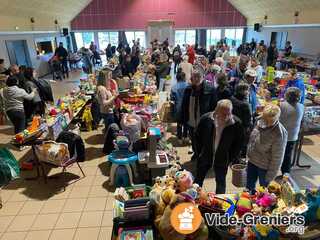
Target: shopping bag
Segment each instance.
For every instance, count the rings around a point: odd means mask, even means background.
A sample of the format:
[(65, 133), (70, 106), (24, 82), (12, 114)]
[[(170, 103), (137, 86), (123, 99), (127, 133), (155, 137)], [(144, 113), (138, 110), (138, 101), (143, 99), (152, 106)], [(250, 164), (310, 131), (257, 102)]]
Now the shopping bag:
[(20, 170), (18, 162), (9, 150), (5, 148), (0, 148), (0, 186), (3, 186), (7, 184), (11, 181), (19, 177), (20, 173)]
[(64, 166), (67, 161), (70, 160), (70, 156), (68, 148), (68, 145), (64, 143), (59, 143), (52, 141), (47, 141), (43, 143), (35, 146), (35, 150), (37, 157), (40, 162), (44, 162), (49, 163), (56, 166)]

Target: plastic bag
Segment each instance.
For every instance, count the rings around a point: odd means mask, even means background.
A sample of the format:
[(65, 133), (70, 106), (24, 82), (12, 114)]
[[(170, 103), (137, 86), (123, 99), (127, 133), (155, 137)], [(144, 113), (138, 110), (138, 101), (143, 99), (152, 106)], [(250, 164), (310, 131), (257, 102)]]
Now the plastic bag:
[(40, 145), (36, 145), (35, 147), (35, 151), (39, 161), (46, 162), (52, 164), (56, 166), (64, 166), (64, 165), (70, 158), (69, 150), (68, 149), (68, 145), (64, 143), (57, 143), (53, 141), (47, 141)]
[(3, 186), (7, 184), (11, 181), (19, 177), (20, 173), (20, 170), (18, 162), (8, 149), (4, 148), (0, 148), (0, 186)]

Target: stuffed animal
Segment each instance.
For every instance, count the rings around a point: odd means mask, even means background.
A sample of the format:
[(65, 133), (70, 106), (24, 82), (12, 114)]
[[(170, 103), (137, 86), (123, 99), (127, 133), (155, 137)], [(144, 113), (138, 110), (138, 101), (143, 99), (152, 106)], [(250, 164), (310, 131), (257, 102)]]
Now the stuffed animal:
[(172, 198), (170, 203), (166, 208), (163, 214), (158, 220), (159, 220), (157, 225), (156, 226), (163, 240), (183, 240), (187, 239), (202, 240), (207, 240), (208, 238), (208, 229), (204, 221), (203, 219), (202, 222), (198, 230), (195, 232), (189, 235), (184, 235), (177, 232), (176, 232), (172, 226), (170, 221), (171, 213), (175, 206), (179, 204), (180, 203), (187, 201), (186, 199), (186, 195), (184, 194), (175, 194)]
[(169, 176), (174, 178), (176, 175), (176, 173), (182, 169), (181, 165), (177, 162), (175, 162), (175, 164), (174, 162), (168, 171), (168, 174)]
[(268, 186), (267, 188), (269, 193), (273, 193), (277, 195), (278, 196), (280, 195), (281, 191), (281, 185), (275, 181), (271, 181)]
[(303, 216), (305, 216), (305, 221), (308, 223), (314, 222), (315, 221), (320, 220), (320, 186), (318, 190), (307, 188), (305, 193), (308, 209), (304, 214), (303, 212)]
[(246, 213), (251, 212), (252, 208), (252, 203), (250, 198), (250, 194), (249, 193), (244, 191), (236, 197), (237, 202), (236, 207), (236, 211), (239, 217), (241, 217)]
[(266, 191), (263, 195), (263, 196), (256, 200), (256, 204), (259, 206), (263, 208), (263, 210), (267, 210), (270, 209), (275, 206), (277, 202), (277, 198), (275, 194), (271, 193), (271, 194)]

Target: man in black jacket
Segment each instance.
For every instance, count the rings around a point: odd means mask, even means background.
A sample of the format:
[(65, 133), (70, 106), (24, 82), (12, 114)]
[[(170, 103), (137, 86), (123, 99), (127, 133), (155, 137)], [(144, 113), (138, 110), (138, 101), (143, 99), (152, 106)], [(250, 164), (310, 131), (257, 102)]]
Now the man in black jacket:
[(213, 111), (216, 105), (217, 99), (216, 93), (215, 89), (204, 81), (203, 80), (203, 76), (198, 72), (193, 72), (191, 79), (191, 86), (187, 87), (184, 92), (182, 103), (181, 116), (182, 123), (186, 124), (188, 126), (194, 154), (191, 160), (195, 160), (197, 153), (195, 148), (194, 131), (198, 124), (201, 116), (209, 112)]
[(65, 78), (65, 74), (67, 78), (69, 77), (68, 62), (68, 54), (67, 50), (63, 47), (63, 43), (61, 42), (60, 41), (59, 46), (55, 51), (55, 56), (57, 56), (58, 57), (61, 64), (63, 73), (63, 77)]
[(233, 107), (232, 113), (240, 119), (242, 123), (242, 125), (244, 129), (244, 140), (242, 145), (241, 156), (241, 157), (245, 158), (246, 156), (246, 151), (249, 138), (251, 131), (253, 127), (253, 121), (251, 110), (251, 108), (248, 100), (249, 96), (249, 90), (250, 88), (248, 84), (241, 82), (236, 86), (234, 96), (232, 96), (230, 100), (231, 100)]
[(197, 161), (197, 166), (195, 182), (202, 186), (206, 175), (209, 169), (213, 166), (214, 168), (216, 184), (216, 194), (224, 194), (226, 190), (226, 177), (229, 164), (234, 163), (238, 161), (243, 139), (243, 128), (240, 119), (233, 115), (232, 114), (232, 104), (230, 100), (225, 99), (218, 102), (214, 112), (208, 113), (202, 116), (195, 133), (195, 146), (198, 154)]

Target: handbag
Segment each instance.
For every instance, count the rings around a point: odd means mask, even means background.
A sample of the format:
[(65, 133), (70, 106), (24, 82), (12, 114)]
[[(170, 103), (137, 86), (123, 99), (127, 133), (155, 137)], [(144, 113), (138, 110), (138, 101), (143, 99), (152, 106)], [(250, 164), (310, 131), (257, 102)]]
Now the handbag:
[(59, 143), (52, 141), (46, 141), (39, 145), (36, 145), (35, 148), (36, 155), (39, 161), (49, 163), (53, 165), (61, 167), (65, 165), (70, 159), (70, 153), (69, 155), (68, 145), (65, 143)]

